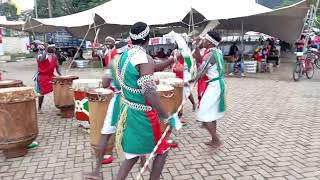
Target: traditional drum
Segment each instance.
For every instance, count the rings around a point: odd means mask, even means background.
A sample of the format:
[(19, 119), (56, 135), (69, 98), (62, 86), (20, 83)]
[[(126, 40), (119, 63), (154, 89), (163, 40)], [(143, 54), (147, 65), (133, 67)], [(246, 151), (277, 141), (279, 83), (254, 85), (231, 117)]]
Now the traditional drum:
[[(108, 89), (98, 88), (97, 89), (91, 90), (87, 93), (88, 97), (89, 104), (90, 124), (90, 140), (92, 148), (96, 151), (98, 147), (100, 140), (101, 134), (101, 130), (103, 126), (107, 111), (109, 104), (110, 101), (113, 96), (113, 91)], [(105, 154), (112, 155), (112, 151), (114, 144), (114, 139), (112, 138), (111, 137), (108, 143), (108, 148)]]
[(3, 150), (4, 154), (6, 158), (11, 158), (23, 156), (27, 153), (27, 146), (34, 141), (38, 134), (38, 128), (36, 106), (36, 95), (34, 89), (30, 87), (17, 87), (13, 88), (6, 88), (0, 89), (0, 150)]
[(1, 81), (0, 82), (0, 88), (4, 88), (17, 87), (21, 87), (23, 86), (23, 82), (20, 80), (3, 80)]
[(176, 74), (172, 72), (155, 72), (154, 74), (154, 78), (157, 85), (159, 84), (160, 79), (162, 79), (175, 78), (176, 76)]
[(54, 77), (53, 80), (53, 88), (54, 100), (55, 106), (61, 110), (61, 117), (64, 118), (72, 118), (74, 115), (74, 93), (72, 89), (71, 90), (73, 80), (78, 79), (78, 78), (79, 77), (75, 76), (67, 75), (69, 76), (64, 76)]
[(87, 96), (87, 92), (92, 89), (98, 88), (102, 86), (102, 80), (100, 79), (79, 79), (73, 81), (72, 87), (74, 91), (75, 107), (75, 113), (76, 119), (80, 121), (84, 121), (89, 122), (89, 106)]
[[(158, 92), (160, 97), (160, 101), (162, 106), (165, 110), (167, 112), (171, 114), (175, 113), (176, 103), (174, 97), (174, 88), (171, 86), (167, 85), (163, 85), (159, 84), (161, 85), (157, 85), (157, 92)], [(165, 130), (167, 126), (164, 121), (160, 123), (161, 129), (163, 131)]]
[(182, 79), (176, 78), (169, 78), (167, 79), (160, 79), (160, 84), (169, 85), (173, 87), (174, 87), (174, 94), (173, 98), (175, 102), (175, 105), (174, 112), (177, 112), (179, 108), (182, 103), (183, 99), (183, 91), (184, 83)]

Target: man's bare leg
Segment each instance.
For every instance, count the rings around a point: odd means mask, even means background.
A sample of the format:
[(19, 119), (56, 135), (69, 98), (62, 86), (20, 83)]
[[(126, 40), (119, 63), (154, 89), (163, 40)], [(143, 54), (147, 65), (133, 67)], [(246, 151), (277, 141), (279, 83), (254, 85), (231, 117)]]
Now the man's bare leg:
[(161, 155), (157, 155), (154, 160), (151, 173), (150, 176), (150, 180), (159, 180), (163, 169), (165, 164), (168, 153), (167, 151), (166, 153), (165, 153)]
[(116, 180), (125, 180), (132, 168), (135, 164), (139, 158), (140, 157), (138, 157), (128, 160), (124, 160), (119, 170)]
[(197, 107), (197, 104), (196, 104), (193, 96), (192, 93), (191, 93), (189, 97), (188, 97), (193, 106), (193, 108), (192, 109), (194, 113)]
[(43, 113), (42, 110), (42, 105), (44, 100), (44, 96), (39, 96), (38, 101), (38, 111), (41, 115)]
[(217, 126), (217, 125), (216, 121), (212, 122), (203, 122), (203, 125), (207, 130), (210, 134), (212, 138), (212, 140), (204, 144), (209, 145), (215, 148), (219, 148), (222, 144), (222, 143), (219, 138), (216, 132)]

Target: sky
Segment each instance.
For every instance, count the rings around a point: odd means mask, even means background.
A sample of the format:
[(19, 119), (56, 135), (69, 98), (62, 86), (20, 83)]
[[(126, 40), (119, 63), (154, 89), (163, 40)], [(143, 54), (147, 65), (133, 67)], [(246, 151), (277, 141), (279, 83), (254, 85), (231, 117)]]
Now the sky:
[(20, 7), (18, 8), (22, 10), (27, 10), (35, 8), (34, 7), (34, 0), (15, 0), (16, 4)]

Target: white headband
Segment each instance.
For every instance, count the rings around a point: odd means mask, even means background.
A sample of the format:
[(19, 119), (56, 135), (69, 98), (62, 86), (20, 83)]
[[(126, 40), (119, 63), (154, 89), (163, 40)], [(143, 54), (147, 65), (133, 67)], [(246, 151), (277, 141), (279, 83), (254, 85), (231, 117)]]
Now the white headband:
[(206, 39), (212, 43), (213, 45), (218, 46), (219, 44), (219, 42), (217, 41), (209, 35), (207, 34), (206, 33), (205, 39)]
[(148, 25), (145, 30), (138, 34), (132, 34), (130, 31), (129, 35), (130, 33), (130, 38), (134, 40), (136, 40), (143, 39), (144, 41), (144, 38), (148, 36), (150, 31), (150, 29)]
[(114, 41), (115, 43), (115, 39), (109, 36), (105, 38), (105, 41), (109, 39), (110, 40)]

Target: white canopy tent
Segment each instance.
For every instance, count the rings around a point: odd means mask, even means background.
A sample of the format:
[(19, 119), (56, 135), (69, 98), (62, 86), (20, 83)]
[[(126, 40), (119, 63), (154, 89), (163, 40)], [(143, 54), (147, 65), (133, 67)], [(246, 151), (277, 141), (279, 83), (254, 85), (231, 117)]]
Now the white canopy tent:
[(256, 3), (255, 0), (243, 0), (239, 1), (233, 0), (164, 0), (160, 1), (152, 0), (112, 0), (95, 8), (71, 15), (56, 18), (38, 19), (32, 19), (24, 24), (23, 30), (34, 32), (53, 32), (57, 30), (61, 27), (64, 27), (76, 37), (83, 38), (86, 34), (86, 39), (93, 40), (96, 36), (97, 29), (100, 28), (98, 39), (103, 39), (103, 37), (110, 35), (118, 35), (124, 32), (128, 32), (130, 25), (138, 21), (143, 21), (155, 27), (164, 26), (178, 26), (189, 27), (195, 25), (205, 25), (209, 22), (219, 20), (220, 25), (217, 27), (223, 29), (241, 29), (257, 31), (277, 37), (288, 42), (293, 42), (299, 35), (303, 24), (303, 20), (309, 7), (306, 0), (291, 6), (284, 8), (278, 9), (274, 11)]
[(278, 38), (289, 43), (294, 43), (299, 36), (301, 32), (302, 28), (304, 24), (304, 19), (306, 16), (309, 9), (309, 5), (306, 0), (304, 0), (296, 4), (269, 12), (264, 13), (250, 16), (247, 17), (235, 18), (227, 20), (220, 20), (217, 28), (221, 29), (232, 30), (238, 30), (242, 28), (247, 31), (255, 31), (264, 33)]
[(21, 21), (8, 21), (5, 16), (0, 16), (0, 27), (4, 27), (9, 29), (20, 30), (21, 30), (23, 25), (24, 25), (25, 22)]
[[(160, 1), (150, 0), (113, 0), (92, 9), (72, 15), (55, 18), (41, 19), (32, 19), (24, 25), (24, 30), (36, 32), (52, 32), (56, 30), (60, 27), (64, 27), (74, 35), (78, 37), (84, 37), (90, 25), (95, 24), (91, 29), (95, 27), (101, 28), (100, 33), (104, 36), (116, 33), (127, 32), (129, 29), (129, 25), (131, 25), (138, 21), (142, 21), (155, 26), (167, 26), (171, 25), (188, 27), (193, 24), (206, 23), (208, 19), (222, 19), (239, 17), (266, 12), (271, 10), (258, 4), (253, 0), (243, 0), (240, 2), (232, 0), (164, 0)], [(89, 39), (94, 38), (94, 34), (96, 31), (90, 30), (87, 37)], [(194, 15), (190, 16), (190, 10)], [(190, 21), (191, 17), (193, 19), (193, 23)], [(94, 14), (98, 15), (94, 18), (93, 18)]]

